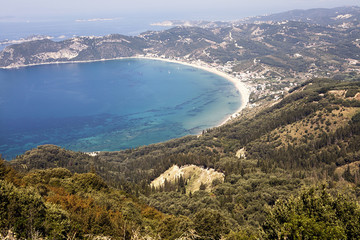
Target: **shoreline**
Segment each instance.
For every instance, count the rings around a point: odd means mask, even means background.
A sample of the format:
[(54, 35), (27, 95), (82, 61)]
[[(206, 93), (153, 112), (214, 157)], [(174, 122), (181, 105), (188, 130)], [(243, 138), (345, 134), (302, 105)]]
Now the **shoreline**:
[(249, 101), (250, 93), (247, 85), (234, 77), (213, 67), (196, 64), (183, 61), (164, 58), (158, 57), (136, 56), (131, 57), (122, 57), (107, 59), (88, 60), (70, 61), (62, 61), (52, 62), (38, 63), (23, 65), (14, 66), (0, 67), (0, 69), (16, 69), (24, 67), (28, 67), (44, 65), (74, 63), (86, 63), (108, 61), (116, 60), (133, 59), (143, 59), (161, 61), (173, 63), (180, 64), (200, 69), (206, 71), (210, 72), (224, 78), (233, 84), (239, 92), (241, 97), (241, 104), (239, 108), (233, 113), (223, 118), (220, 123), (212, 127), (219, 127), (227, 123), (234, 118), (238, 116), (241, 111), (246, 107)]

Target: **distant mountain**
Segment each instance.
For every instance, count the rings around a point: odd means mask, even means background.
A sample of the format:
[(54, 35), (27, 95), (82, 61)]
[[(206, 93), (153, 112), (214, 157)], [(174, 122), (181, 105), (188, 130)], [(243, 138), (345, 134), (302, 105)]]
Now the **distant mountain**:
[(273, 21), (277, 22), (282, 21), (297, 21), (309, 23), (314, 24), (324, 25), (325, 26), (330, 25), (332, 26), (347, 23), (359, 24), (360, 18), (360, 6), (352, 6), (350, 7), (340, 7), (328, 9), (326, 8), (321, 8), (305, 10), (293, 10), (285, 12), (263, 16), (259, 16), (246, 19), (246, 22), (267, 21)]
[(330, 25), (338, 25), (346, 23), (352, 23), (357, 22), (359, 25), (360, 17), (360, 6), (347, 6), (349, 7), (325, 8), (320, 8), (304, 10), (299, 9), (278, 13), (258, 16), (248, 17), (241, 19), (233, 21), (212, 21), (198, 20), (194, 21), (188, 20), (169, 20), (161, 22), (154, 23), (151, 25), (160, 26), (169, 26), (200, 27), (204, 28), (225, 27), (230, 27), (234, 25), (238, 25), (244, 23), (274, 22), (289, 21), (297, 21), (327, 26)]

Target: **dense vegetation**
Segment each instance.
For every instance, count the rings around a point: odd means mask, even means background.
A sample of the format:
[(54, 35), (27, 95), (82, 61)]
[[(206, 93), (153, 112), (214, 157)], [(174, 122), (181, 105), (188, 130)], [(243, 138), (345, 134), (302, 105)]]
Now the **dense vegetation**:
[[(313, 79), (292, 90), (290, 94), (272, 106), (247, 110), (246, 114), (226, 125), (205, 131), (200, 137), (190, 136), (158, 144), (117, 152), (104, 152), (95, 157), (70, 151), (51, 145), (40, 146), (9, 162), (12, 167), (22, 174), (17, 173), (9, 167), (2, 165), (2, 199), (10, 199), (2, 202), (7, 210), (2, 212), (3, 232), (11, 229), (23, 237), (31, 237), (35, 230), (41, 235), (65, 237), (75, 233), (79, 238), (97, 235), (112, 236), (118, 239), (145, 236), (154, 238), (171, 239), (182, 237), (186, 239), (246, 239), (255, 238), (304, 239), (321, 238), (355, 239), (359, 234), (359, 207), (357, 203), (360, 197), (360, 82), (358, 76), (351, 74), (337, 79)], [(188, 164), (213, 168), (225, 174), (225, 181), (212, 181), (211, 192), (205, 191), (207, 185), (203, 185), (199, 191), (189, 192), (183, 191), (185, 182), (179, 181), (179, 185), (156, 189), (150, 187), (149, 183), (174, 164), (181, 166)], [(319, 190), (307, 188), (320, 185), (326, 186)], [(39, 210), (32, 213), (34, 208)]]
[(357, 239), (360, 235), (360, 207), (354, 202), (349, 201), (342, 196), (332, 197), (325, 189), (319, 190), (312, 188), (303, 192), (297, 198), (291, 197), (290, 199), (277, 202), (274, 208), (271, 210), (263, 227), (265, 234), (265, 238), (270, 239)]
[(74, 174), (63, 168), (56, 168), (44, 170), (36, 170), (26, 174), (20, 174), (4, 164), (1, 159), (0, 169), (0, 237), (12, 235), (19, 239), (37, 239), (44, 236), (50, 239), (91, 239), (95, 237), (108, 236), (117, 239), (129, 239), (135, 236), (160, 237), (164, 239), (175, 239), (188, 232), (195, 226), (189, 218), (166, 215), (138, 201), (135, 197), (110, 187), (97, 175), (93, 173)]

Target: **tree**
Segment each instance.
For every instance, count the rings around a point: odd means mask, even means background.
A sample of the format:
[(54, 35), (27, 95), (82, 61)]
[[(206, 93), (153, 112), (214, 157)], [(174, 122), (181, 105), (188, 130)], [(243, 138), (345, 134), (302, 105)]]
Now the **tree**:
[(360, 234), (360, 209), (356, 202), (351, 201), (341, 196), (333, 197), (323, 189), (319, 190), (312, 188), (303, 192), (297, 197), (292, 197), (287, 200), (277, 201), (273, 209), (271, 209), (265, 222), (262, 227), (265, 234), (265, 239), (356, 239)]
[(224, 235), (228, 234), (230, 230), (229, 231), (228, 225), (225, 218), (220, 212), (216, 210), (206, 209), (201, 209), (200, 211), (196, 213), (194, 217), (195, 229), (197, 233), (201, 236), (201, 239), (219, 239)]
[(3, 159), (2, 158), (1, 153), (0, 155), (0, 180), (3, 180), (4, 179), (7, 172), (7, 168), (6, 167)]
[(206, 190), (206, 183), (205, 185), (202, 181), (199, 188), (199, 190), (203, 190), (202, 191)]
[(343, 174), (343, 178), (347, 181), (353, 183), (355, 182), (355, 176), (351, 174), (350, 167), (351, 166), (347, 166), (347, 167)]
[(71, 228), (71, 224), (70, 222), (69, 215), (66, 211), (62, 209), (57, 205), (49, 203), (46, 204), (47, 212), (46, 217), (44, 223), (45, 229), (50, 239), (65, 239)]
[(187, 217), (183, 216), (176, 217), (172, 216), (169, 215), (164, 218), (161, 223), (158, 230), (159, 235), (164, 239), (176, 239), (180, 238), (183, 234), (187, 232), (191, 232), (194, 226), (193, 222)]
[(45, 219), (46, 213), (46, 209), (45, 205), (40, 196), (31, 189), (16, 188), (13, 184), (0, 180), (0, 231), (6, 231), (13, 228), (14, 233), (20, 238), (28, 238), (32, 236), (37, 232), (44, 233), (43, 223)]

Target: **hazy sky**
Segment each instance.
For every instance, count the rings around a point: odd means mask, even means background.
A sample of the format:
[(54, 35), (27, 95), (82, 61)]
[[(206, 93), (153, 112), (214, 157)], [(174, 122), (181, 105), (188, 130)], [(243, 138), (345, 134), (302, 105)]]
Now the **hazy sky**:
[(2, 0), (0, 11), (0, 19), (29, 19), (40, 18), (38, 19), (70, 17), (79, 18), (114, 17), (130, 16), (137, 17), (141, 17), (145, 16), (155, 18), (164, 19), (211, 19), (228, 20), (237, 19), (248, 16), (260, 15), (268, 13), (273, 13), (295, 9), (304, 9), (322, 7), (328, 8), (341, 6), (360, 5), (360, 0), (174, 0), (81, 0), (62, 0), (58, 1), (48, 0)]

